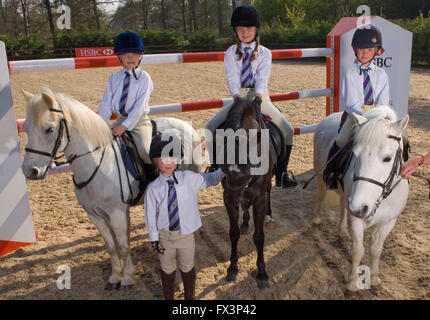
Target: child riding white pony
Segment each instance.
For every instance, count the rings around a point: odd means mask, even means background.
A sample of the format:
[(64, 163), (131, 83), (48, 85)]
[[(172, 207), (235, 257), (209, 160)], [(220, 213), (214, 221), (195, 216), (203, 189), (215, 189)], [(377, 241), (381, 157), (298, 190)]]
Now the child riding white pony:
[[(402, 161), (402, 134), (408, 123), (409, 115), (397, 121), (396, 113), (389, 107), (382, 106), (371, 109), (363, 117), (354, 113), (350, 115), (354, 123), (354, 142), (350, 164), (343, 176), (343, 191), (338, 180), (338, 187), (336, 191), (340, 197), (340, 217), (339, 230), (341, 240), (349, 239), (348, 226), (352, 239), (352, 262), (346, 291), (346, 295), (356, 295), (360, 288), (357, 271), (364, 254), (363, 238), (365, 229), (372, 228), (372, 234), (370, 246), (371, 266), (371, 286), (373, 290), (378, 291), (382, 288), (379, 276), (379, 259), (382, 251), (385, 238), (393, 228), (399, 215), (402, 211), (406, 204), (408, 195), (408, 182), (400, 176), (400, 168)], [(316, 172), (320, 171), (317, 177), (317, 205), (314, 215), (313, 225), (320, 225), (322, 204), (327, 191), (321, 170), (325, 164), (328, 152), (337, 134), (342, 113), (336, 113), (325, 118), (317, 127), (314, 137), (314, 168)]]

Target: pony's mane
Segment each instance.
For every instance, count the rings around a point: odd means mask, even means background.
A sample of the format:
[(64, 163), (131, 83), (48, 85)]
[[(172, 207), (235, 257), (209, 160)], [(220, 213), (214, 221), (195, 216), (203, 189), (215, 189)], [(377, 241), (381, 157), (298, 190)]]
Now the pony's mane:
[(363, 115), (370, 120), (361, 127), (357, 127), (355, 133), (355, 142), (358, 144), (365, 144), (377, 148), (379, 148), (386, 144), (387, 137), (390, 133), (390, 125), (398, 120), (396, 114), (392, 108), (388, 106), (379, 106), (369, 110)]
[[(60, 93), (54, 93), (48, 88), (44, 88), (43, 93), (50, 95), (63, 111), (64, 116), (69, 126), (76, 129), (85, 140), (94, 145), (103, 147), (112, 144), (112, 134), (108, 125), (100, 116), (85, 105), (68, 95)], [(49, 112), (40, 112), (43, 107), (46, 110), (46, 104), (40, 101), (42, 99), (40, 94), (37, 97), (39, 103), (33, 103), (32, 109), (40, 109), (31, 111), (30, 110), (35, 122), (41, 124)]]
[(235, 99), (233, 105), (229, 111), (225, 122), (223, 127), (226, 128), (224, 129), (230, 128), (234, 130), (241, 128), (243, 119), (244, 113), (247, 108), (251, 106), (251, 104), (249, 100), (240, 98), (241, 99)]

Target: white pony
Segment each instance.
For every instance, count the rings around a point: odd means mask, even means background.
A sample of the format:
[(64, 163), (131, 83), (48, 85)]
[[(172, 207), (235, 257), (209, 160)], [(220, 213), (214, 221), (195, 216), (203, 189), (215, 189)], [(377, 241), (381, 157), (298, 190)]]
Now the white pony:
[[(135, 270), (130, 253), (130, 238), (129, 200), (138, 193), (138, 181), (127, 173), (120, 154), (118, 144), (113, 140), (110, 128), (101, 117), (83, 104), (65, 94), (54, 94), (47, 88), (42, 94), (34, 95), (23, 91), (27, 104), (27, 113), (23, 128), (29, 136), (22, 168), (24, 175), (30, 179), (43, 179), (55, 159), (57, 154), (63, 152), (71, 167), (77, 199), (86, 211), (89, 217), (102, 235), (111, 258), (112, 271), (105, 289), (117, 289), (121, 286), (130, 287), (135, 284), (134, 276)], [(155, 119), (159, 131), (177, 134), (183, 139), (185, 153), (185, 158), (192, 159), (192, 164), (182, 165), (182, 169), (189, 169), (199, 172), (201, 162), (198, 152), (187, 154), (190, 144), (193, 151), (200, 150), (200, 138), (195, 130), (186, 122), (172, 118), (157, 118)]]
[[(336, 192), (339, 196), (340, 216), (339, 231), (341, 240), (349, 240), (348, 227), (352, 238), (352, 262), (345, 294), (349, 296), (357, 295), (362, 286), (358, 282), (358, 268), (364, 254), (363, 238), (365, 229), (372, 228), (370, 248), (371, 266), (370, 265), (371, 287), (375, 294), (382, 289), (379, 273), (379, 261), (385, 238), (393, 228), (399, 215), (402, 211), (406, 204), (408, 195), (408, 182), (399, 175), (402, 161), (402, 133), (407, 126), (409, 119), (409, 115), (397, 121), (396, 113), (389, 107), (381, 106), (372, 109), (363, 116), (351, 114), (355, 121), (355, 135), (351, 161), (343, 179), (344, 183), (344, 192), (339, 182)], [(317, 127), (314, 137), (314, 168), (317, 173), (325, 165), (330, 147), (336, 137), (340, 122), (341, 112), (326, 117)], [(322, 204), (327, 190), (320, 171), (317, 177), (317, 205), (314, 215), (313, 225), (320, 225)]]

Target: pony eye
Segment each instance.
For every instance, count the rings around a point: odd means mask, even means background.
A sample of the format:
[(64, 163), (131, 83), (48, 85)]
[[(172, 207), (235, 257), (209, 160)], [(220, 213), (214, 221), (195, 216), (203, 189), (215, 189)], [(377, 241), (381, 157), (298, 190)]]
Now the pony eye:
[(54, 127), (51, 127), (47, 129), (44, 131), (48, 134), (52, 133), (53, 131), (54, 133)]
[(390, 162), (392, 158), (390, 157), (385, 157), (383, 160), (383, 162)]

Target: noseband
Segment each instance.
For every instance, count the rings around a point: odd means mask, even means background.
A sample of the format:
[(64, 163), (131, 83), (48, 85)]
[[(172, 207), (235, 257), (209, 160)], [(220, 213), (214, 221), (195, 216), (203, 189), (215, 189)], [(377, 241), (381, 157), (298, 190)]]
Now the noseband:
[(384, 183), (365, 177), (357, 177), (354, 172), (353, 182), (359, 181), (359, 180), (368, 182), (377, 185), (382, 188), (382, 192), (380, 196), (376, 202), (374, 208), (370, 214), (369, 219), (373, 217), (380, 205), (383, 200), (388, 197), (391, 193), (398, 185), (402, 179), (400, 179), (393, 184), (394, 178), (400, 174), (400, 166), (402, 162), (402, 157), (401, 138), (395, 136), (389, 135), (388, 138), (396, 140), (399, 144), (399, 148), (397, 150), (392, 169), (389, 176)]

